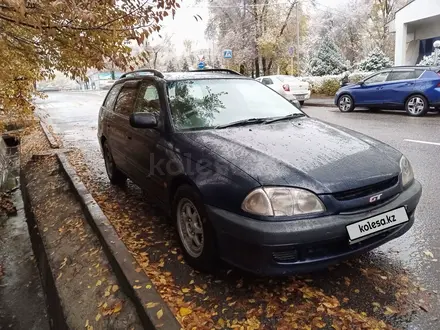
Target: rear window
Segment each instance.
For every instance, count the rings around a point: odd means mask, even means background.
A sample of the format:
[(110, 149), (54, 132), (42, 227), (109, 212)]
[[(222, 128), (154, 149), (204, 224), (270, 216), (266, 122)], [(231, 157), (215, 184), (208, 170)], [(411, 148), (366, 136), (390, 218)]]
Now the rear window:
[(168, 83), (168, 91), (170, 102), (172, 119), (177, 130), (200, 129), (211, 128), (220, 125), (225, 125), (232, 122), (254, 118), (270, 118), (280, 116), (285, 116), (294, 113), (303, 113), (280, 95), (271, 89), (266, 87), (254, 80), (236, 79), (201, 79), (197, 80), (176, 81)]
[(282, 82), (294, 82), (296, 83), (301, 81), (297, 78), (292, 76), (277, 76), (278, 79)]

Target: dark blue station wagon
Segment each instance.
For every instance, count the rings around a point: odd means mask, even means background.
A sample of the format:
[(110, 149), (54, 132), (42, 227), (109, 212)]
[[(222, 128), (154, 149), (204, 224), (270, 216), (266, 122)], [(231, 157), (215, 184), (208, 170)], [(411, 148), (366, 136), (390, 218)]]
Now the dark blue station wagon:
[(259, 274), (282, 275), (322, 268), (345, 259), (352, 255), (370, 250), (404, 234), (413, 225), (415, 210), (422, 193), (422, 186), (415, 180), (411, 164), (400, 152), (385, 144), (356, 132), (312, 119), (273, 90), (256, 81), (229, 70), (218, 69), (179, 73), (163, 73), (153, 70), (142, 70), (124, 74), (110, 90), (100, 110), (98, 136), (110, 182), (121, 185), (129, 178), (156, 199), (173, 219), (186, 261), (196, 269), (209, 271), (216, 267), (220, 258), (237, 267)]

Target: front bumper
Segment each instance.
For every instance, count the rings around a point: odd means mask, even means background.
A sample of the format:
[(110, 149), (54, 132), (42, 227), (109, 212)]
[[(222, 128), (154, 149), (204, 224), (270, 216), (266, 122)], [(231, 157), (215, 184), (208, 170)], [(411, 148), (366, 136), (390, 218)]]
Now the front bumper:
[[(216, 231), (217, 235), (220, 257), (231, 264), (253, 273), (264, 275), (284, 275), (321, 269), (344, 260), (353, 255), (371, 250), (406, 233), (412, 226), (414, 222), (414, 213), (422, 193), (422, 187), (417, 180), (413, 184), (392, 201), (374, 210), (361, 212), (354, 214), (334, 215), (317, 218), (278, 222), (261, 221), (239, 215), (220, 209), (211, 206), (207, 206), (208, 215)], [(372, 237), (358, 243), (350, 245), (346, 226), (365, 219), (391, 210), (402, 206), (406, 206), (410, 221), (406, 223), (386, 230)]]

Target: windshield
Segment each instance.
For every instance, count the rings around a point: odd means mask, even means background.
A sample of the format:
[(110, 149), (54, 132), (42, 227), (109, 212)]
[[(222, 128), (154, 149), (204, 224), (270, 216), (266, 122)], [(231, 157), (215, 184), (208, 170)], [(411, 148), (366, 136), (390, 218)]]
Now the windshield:
[(168, 83), (168, 90), (170, 102), (172, 119), (177, 130), (199, 129), (210, 128), (224, 125), (243, 120), (257, 118), (271, 118), (284, 116), (295, 113), (303, 113), (280, 95), (258, 82), (253, 80), (231, 79), (203, 79), (201, 80), (193, 80), (177, 81)]

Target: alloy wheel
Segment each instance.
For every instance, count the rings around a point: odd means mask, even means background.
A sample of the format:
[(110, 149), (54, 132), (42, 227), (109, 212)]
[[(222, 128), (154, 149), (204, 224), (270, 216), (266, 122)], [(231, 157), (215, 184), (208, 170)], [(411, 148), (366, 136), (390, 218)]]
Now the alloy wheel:
[(415, 96), (417, 97), (412, 97), (408, 102), (407, 108), (408, 106), (408, 112), (409, 112), (414, 115), (418, 115), (422, 113), (424, 111), (425, 107), (425, 102), (421, 97)]
[(339, 109), (344, 112), (348, 112), (350, 109), (352, 105), (352, 101), (350, 97), (348, 96), (344, 96), (340, 98), (339, 103)]
[(177, 208), (177, 227), (180, 238), (183, 245), (186, 251), (191, 257), (196, 258), (200, 257), (203, 251), (204, 245), (204, 235), (202, 221), (199, 213), (193, 202), (186, 198), (182, 198), (179, 202)]

